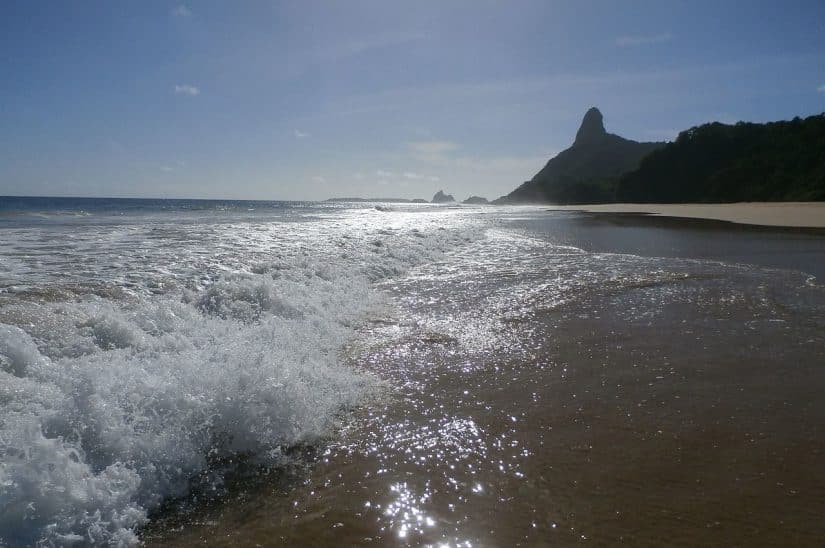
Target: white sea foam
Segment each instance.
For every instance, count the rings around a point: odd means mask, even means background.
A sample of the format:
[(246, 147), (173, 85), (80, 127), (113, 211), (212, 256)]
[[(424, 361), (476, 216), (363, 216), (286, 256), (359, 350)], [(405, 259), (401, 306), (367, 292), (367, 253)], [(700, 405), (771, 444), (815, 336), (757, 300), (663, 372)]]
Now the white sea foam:
[[(442, 231), (437, 217), (416, 219), (414, 230), (405, 214), (370, 211), (313, 223), (193, 228), (188, 241), (176, 230), (150, 246), (145, 239), (157, 226), (115, 226), (83, 231), (73, 254), (47, 256), (52, 265), (44, 271), (24, 270), (16, 274), (11, 297), (0, 308), (0, 545), (136, 544), (136, 531), (164, 499), (185, 494), (192, 478), (207, 470), (211, 462), (243, 455), (257, 464), (278, 465), (286, 447), (317, 443), (329, 435), (339, 411), (356, 403), (370, 385), (370, 376), (343, 366), (338, 353), (357, 325), (380, 300), (371, 283), (406, 270), (480, 234), (477, 223)], [(109, 286), (129, 278), (139, 272), (134, 290), (117, 298), (102, 290), (57, 290), (66, 278)], [(25, 233), (35, 249), (54, 235)], [(38, 299), (14, 291), (14, 287), (37, 288)], [(107, 241), (108, 248), (96, 249), (85, 241)], [(80, 264), (90, 274), (83, 276), (67, 269)]]

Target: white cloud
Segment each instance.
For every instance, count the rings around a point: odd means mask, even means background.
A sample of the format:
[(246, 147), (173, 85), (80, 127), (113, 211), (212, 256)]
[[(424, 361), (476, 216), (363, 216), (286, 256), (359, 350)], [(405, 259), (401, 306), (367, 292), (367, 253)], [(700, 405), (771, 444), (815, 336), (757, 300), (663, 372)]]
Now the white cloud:
[(198, 87), (188, 84), (176, 84), (174, 87), (174, 93), (179, 95), (183, 95), (196, 96), (200, 94), (200, 91)]
[(396, 175), (392, 172), (380, 169), (375, 172), (376, 176), (383, 178), (391, 178), (395, 176)]
[(817, 91), (821, 93), (825, 93), (825, 83), (817, 88)]
[(326, 183), (326, 181), (325, 177), (319, 175), (312, 178), (313, 181), (319, 183)]
[(412, 172), (404, 172), (403, 177), (410, 180), (417, 180), (424, 181), (437, 182), (441, 180), (438, 176), (428, 175)]
[(189, 17), (192, 15), (192, 11), (185, 5), (182, 4), (175, 7), (172, 11), (172, 15), (179, 17)]
[(667, 42), (673, 39), (673, 35), (669, 32), (655, 35), (641, 35), (623, 36), (616, 39), (616, 45), (622, 47), (658, 44)]
[(294, 136), (299, 139), (301, 139), (311, 137), (311, 134), (298, 130), (294, 130)]

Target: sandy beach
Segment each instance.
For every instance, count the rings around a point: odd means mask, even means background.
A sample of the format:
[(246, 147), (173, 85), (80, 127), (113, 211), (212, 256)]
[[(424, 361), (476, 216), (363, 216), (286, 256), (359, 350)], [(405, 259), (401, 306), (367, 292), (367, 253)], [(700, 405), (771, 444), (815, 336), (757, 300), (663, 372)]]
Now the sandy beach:
[(636, 213), (672, 217), (718, 220), (742, 224), (795, 227), (825, 228), (825, 202), (749, 202), (747, 203), (717, 204), (605, 204), (591, 205), (551, 206), (553, 210), (567, 210), (606, 213)]

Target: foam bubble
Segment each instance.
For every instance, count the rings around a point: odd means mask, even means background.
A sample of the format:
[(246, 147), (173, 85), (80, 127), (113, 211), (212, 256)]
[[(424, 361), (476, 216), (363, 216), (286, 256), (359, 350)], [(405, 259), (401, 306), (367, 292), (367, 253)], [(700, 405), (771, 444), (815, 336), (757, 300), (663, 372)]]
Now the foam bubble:
[(17, 377), (25, 377), (30, 366), (43, 364), (44, 360), (30, 336), (21, 329), (17, 327), (6, 325), (0, 325), (0, 369)]

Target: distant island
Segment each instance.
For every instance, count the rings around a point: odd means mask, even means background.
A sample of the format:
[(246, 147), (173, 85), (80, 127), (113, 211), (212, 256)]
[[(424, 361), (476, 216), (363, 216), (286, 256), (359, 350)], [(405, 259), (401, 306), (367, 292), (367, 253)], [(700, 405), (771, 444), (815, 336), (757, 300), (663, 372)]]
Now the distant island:
[(429, 203), (424, 199), (415, 199), (393, 198), (373, 198), (351, 197), (342, 197), (340, 198), (330, 198), (324, 201), (331, 202), (354, 202), (358, 203), (363, 202), (375, 202), (398, 203)]
[[(400, 203), (431, 203), (435, 204), (450, 203), (455, 203), (456, 201), (453, 195), (447, 194), (441, 189), (433, 197), (431, 202), (422, 199), (386, 198), (368, 198), (354, 197), (330, 198), (325, 201), (330, 202), (354, 202), (358, 203), (373, 202)], [(475, 205), (482, 204), (487, 204), (491, 203), (486, 198), (478, 196), (471, 196), (462, 202), (464, 204), (471, 204)]]
[(471, 196), (461, 203), (466, 204), (478, 205), (485, 204), (489, 204), (489, 202), (486, 198), (478, 196)]
[(825, 114), (799, 119), (762, 124), (740, 122), (732, 126), (715, 122), (684, 130), (673, 143), (631, 141), (605, 131), (601, 112), (595, 107), (587, 111), (572, 146), (551, 159), (533, 178), (492, 203), (502, 204), (525, 203), (588, 204), (624, 202), (659, 203), (724, 203), (744, 201), (825, 201)]
[(433, 203), (448, 203), (455, 202), (454, 196), (444, 193), (443, 190), (439, 190), (433, 197), (431, 201)]

